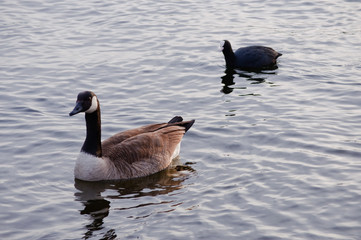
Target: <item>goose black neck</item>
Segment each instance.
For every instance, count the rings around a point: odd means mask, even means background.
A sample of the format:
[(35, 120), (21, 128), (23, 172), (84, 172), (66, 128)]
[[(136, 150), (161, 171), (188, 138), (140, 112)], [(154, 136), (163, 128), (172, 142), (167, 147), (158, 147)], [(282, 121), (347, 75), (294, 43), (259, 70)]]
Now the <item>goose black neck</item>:
[(232, 47), (228, 46), (230, 47), (224, 48), (223, 52), (225, 59), (227, 69), (228, 68), (234, 68), (236, 64), (236, 58), (234, 53)]
[(89, 154), (93, 155), (97, 157), (102, 157), (101, 138), (101, 128), (100, 111), (99, 106), (98, 108), (95, 112), (91, 113), (85, 113), (86, 127), (86, 138), (81, 150), (82, 151)]

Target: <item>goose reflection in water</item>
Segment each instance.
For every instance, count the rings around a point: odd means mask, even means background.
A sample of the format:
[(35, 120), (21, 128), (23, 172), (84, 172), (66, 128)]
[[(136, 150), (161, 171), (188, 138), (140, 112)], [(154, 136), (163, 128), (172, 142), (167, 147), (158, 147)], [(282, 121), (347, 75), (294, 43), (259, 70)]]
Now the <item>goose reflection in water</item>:
[[(183, 165), (178, 164), (180, 159), (175, 159), (170, 167), (162, 171), (152, 175), (140, 178), (125, 180), (92, 182), (88, 182), (75, 179), (75, 188), (80, 191), (75, 193), (76, 201), (82, 202), (84, 209), (80, 210), (80, 215), (90, 215), (92, 222), (86, 226), (86, 231), (83, 238), (86, 239), (92, 238), (95, 233), (103, 229), (104, 218), (108, 216), (112, 199), (131, 199), (140, 198), (146, 196), (150, 196), (165, 195), (183, 188), (183, 182), (191, 176), (196, 171), (190, 166), (194, 163), (186, 163)], [(134, 209), (152, 205), (166, 204), (170, 201), (157, 203), (151, 202), (144, 202), (138, 205), (113, 209), (121, 211)], [(103, 239), (114, 239), (117, 237), (115, 229), (110, 229), (104, 233)], [(119, 194), (108, 196), (102, 196), (102, 193), (108, 190), (114, 190)]]
[[(271, 70), (265, 70), (257, 72), (253, 72), (243, 71), (231, 69), (227, 69), (226, 71), (225, 69), (225, 75), (221, 77), (222, 81), (221, 82), (223, 85), (221, 92), (225, 94), (229, 94), (233, 92), (234, 89), (247, 89), (247, 87), (234, 87), (235, 83), (234, 80), (235, 76), (246, 79), (248, 81), (250, 81), (250, 84), (258, 84), (265, 83), (267, 78), (267, 75), (275, 75), (276, 73), (275, 71)], [(266, 83), (273, 84), (272, 82), (268, 82)]]

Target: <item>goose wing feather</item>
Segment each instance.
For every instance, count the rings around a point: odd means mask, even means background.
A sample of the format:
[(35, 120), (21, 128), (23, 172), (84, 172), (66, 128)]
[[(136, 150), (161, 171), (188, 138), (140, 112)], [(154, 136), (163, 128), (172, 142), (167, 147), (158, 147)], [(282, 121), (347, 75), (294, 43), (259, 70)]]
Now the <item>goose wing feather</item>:
[(110, 137), (102, 142), (103, 155), (105, 151), (105, 153), (111, 148), (125, 140), (137, 135), (142, 134), (140, 133), (152, 132), (156, 131), (158, 129), (167, 125), (167, 123), (161, 123), (159, 124), (151, 124), (136, 128), (120, 132)]
[(103, 156), (111, 161), (117, 172), (124, 178), (129, 178), (145, 176), (165, 169), (170, 163), (173, 154), (181, 140), (185, 132), (185, 127), (177, 125), (181, 123), (166, 124), (154, 124), (130, 130), (117, 134), (103, 142)]

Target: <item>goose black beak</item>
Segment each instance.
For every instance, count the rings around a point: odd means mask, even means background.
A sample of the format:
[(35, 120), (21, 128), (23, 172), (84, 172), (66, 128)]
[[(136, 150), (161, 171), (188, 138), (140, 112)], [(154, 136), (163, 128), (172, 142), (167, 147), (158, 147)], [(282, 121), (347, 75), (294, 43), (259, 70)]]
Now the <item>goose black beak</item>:
[(78, 101), (76, 104), (76, 105), (73, 110), (69, 113), (69, 116), (72, 116), (78, 113), (83, 111), (83, 109), (82, 102)]

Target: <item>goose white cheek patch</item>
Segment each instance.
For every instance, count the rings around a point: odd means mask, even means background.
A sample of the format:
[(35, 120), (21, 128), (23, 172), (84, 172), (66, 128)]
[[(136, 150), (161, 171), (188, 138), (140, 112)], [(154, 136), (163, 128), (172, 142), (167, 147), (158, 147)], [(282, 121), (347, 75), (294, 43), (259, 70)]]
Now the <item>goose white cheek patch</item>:
[(92, 113), (97, 110), (98, 106), (98, 104), (97, 97), (95, 96), (93, 96), (92, 101), (92, 103), (89, 109), (84, 112), (87, 113)]

